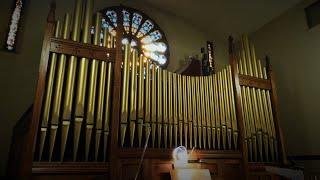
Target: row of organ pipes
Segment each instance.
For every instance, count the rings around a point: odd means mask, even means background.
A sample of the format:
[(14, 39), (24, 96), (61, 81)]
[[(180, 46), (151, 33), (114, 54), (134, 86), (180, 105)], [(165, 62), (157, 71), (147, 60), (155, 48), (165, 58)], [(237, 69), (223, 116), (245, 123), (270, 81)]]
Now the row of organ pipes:
[[(245, 143), (248, 149), (249, 155), (248, 153), (249, 160), (254, 162), (261, 161), (279, 161), (278, 152), (278, 144), (275, 127), (274, 118), (271, 101), (270, 90), (250, 87), (245, 86), (241, 86), (241, 104), (245, 126)], [(248, 37), (243, 36), (241, 40), (236, 45), (236, 56), (238, 63), (237, 67), (240, 74), (263, 79), (268, 79), (267, 74), (267, 69), (262, 64), (261, 60), (257, 60), (256, 58), (254, 45), (248, 41)]]
[[(174, 73), (162, 68), (143, 55), (136, 49), (127, 44), (122, 46), (123, 52), (121, 94), (121, 112), (119, 126), (119, 146), (125, 148), (141, 148), (148, 135), (148, 129), (151, 129), (151, 136), (149, 144), (150, 148), (172, 148), (182, 145), (190, 149), (195, 148), (201, 150), (239, 150), (239, 134), (237, 116), (236, 112), (234, 87), (231, 66), (227, 66), (215, 74), (207, 76), (188, 76)], [(35, 159), (39, 161), (107, 161), (109, 139), (113, 80), (113, 63), (109, 62), (61, 54), (51, 53), (48, 65), (45, 94), (44, 94), (40, 128), (37, 142)], [(245, 143), (248, 149), (248, 154), (250, 161), (278, 161), (278, 147), (270, 96), (270, 90), (241, 86), (241, 104), (245, 128)], [(58, 20), (56, 24), (54, 37), (111, 48), (115, 48), (115, 37), (110, 34), (107, 29), (101, 28), (101, 13), (96, 13), (94, 25), (95, 32), (91, 35), (93, 0), (86, 0), (83, 6), (82, 0), (76, 0), (76, 4), (73, 18), (67, 13), (62, 25)], [(244, 36), (237, 45), (236, 52), (239, 73), (244, 75), (267, 79), (267, 73), (260, 60), (256, 60), (254, 46), (250, 44), (248, 38)]]
[(125, 45), (123, 68), (121, 112), (120, 133), (121, 146), (136, 147), (141, 147), (142, 140), (147, 137), (147, 129), (151, 127), (151, 141), (150, 143), (152, 148), (172, 148), (182, 145), (189, 148), (206, 149), (227, 150), (238, 149), (238, 131), (235, 110), (234, 96), (231, 72), (231, 67), (229, 66), (218, 73), (208, 76), (201, 76), (195, 77), (182, 75), (170, 72), (162, 68), (145, 57), (138, 54), (137, 50), (133, 49), (128, 45)]
[[(91, 159), (98, 160), (98, 155), (102, 154), (100, 159), (106, 160), (109, 134), (110, 128), (110, 106), (112, 86), (113, 63), (104, 61), (100, 61), (93, 59), (89, 59), (61, 54), (51, 53), (49, 59), (45, 93), (41, 116), (41, 126), (38, 141), (38, 160), (46, 160), (50, 161), (53, 159), (62, 161), (66, 160), (76, 161), (80, 158), (78, 153), (80, 144), (84, 141), (84, 160), (89, 161), (89, 152), (93, 152)], [(109, 34), (108, 29), (101, 29), (101, 14), (97, 13), (95, 19), (95, 31), (93, 35), (90, 33), (92, 15), (93, 1), (89, 0), (83, 5), (81, 0), (77, 0), (72, 23), (70, 14), (66, 14), (62, 27), (60, 21), (56, 22), (54, 37), (64, 39), (85, 43), (89, 43), (108, 48), (115, 48), (115, 38)], [(68, 149), (72, 149), (72, 156), (65, 158), (65, 154)], [(84, 18), (80, 19), (84, 9)], [(44, 150), (47, 156), (44, 159)], [(55, 151), (57, 155), (53, 157)], [(80, 32), (81, 28), (84, 31)]]

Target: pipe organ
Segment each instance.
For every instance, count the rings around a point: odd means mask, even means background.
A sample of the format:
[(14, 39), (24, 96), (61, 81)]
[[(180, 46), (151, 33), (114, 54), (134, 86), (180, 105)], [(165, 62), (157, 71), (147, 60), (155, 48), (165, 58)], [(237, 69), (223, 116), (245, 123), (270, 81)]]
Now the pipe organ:
[[(192, 156), (197, 159), (198, 167), (210, 168), (213, 177), (227, 177), (232, 175), (219, 170), (221, 163), (224, 168), (238, 169), (233, 176), (249, 178), (249, 166), (255, 167), (255, 163), (285, 163), (286, 158), (278, 115), (276, 93), (270, 63), (257, 59), (253, 45), (245, 35), (236, 43), (230, 42), (230, 65), (208, 76), (190, 76), (171, 72), (142, 54), (138, 47), (131, 47), (130, 43), (121, 42), (123, 29), (119, 26), (116, 33), (110, 33), (107, 28), (101, 27), (102, 13), (95, 13), (92, 23), (93, 0), (76, 0), (73, 17), (67, 13), (63, 21), (54, 21), (54, 7), (50, 11), (44, 40), (38, 86), (32, 116), (28, 123), (30, 127), (26, 138), (20, 146), (26, 148), (26, 152), (18, 154), (24, 161), (24, 167), (31, 167), (33, 173), (44, 173), (41, 169), (56, 173), (52, 168), (66, 165), (71, 172), (86, 172), (107, 175), (113, 179), (123, 172), (119, 167), (125, 167), (126, 163), (137, 165), (135, 159), (141, 155), (143, 144), (148, 143), (147, 158), (143, 177), (148, 177), (148, 161), (151, 168), (155, 158), (157, 163), (167, 160), (170, 165), (171, 149), (180, 146), (196, 150)], [(17, 174), (24, 176), (27, 171), (19, 170)], [(71, 168), (81, 168), (76, 170)]]
[[(151, 141), (150, 143), (152, 148), (170, 148), (182, 145), (191, 148), (204, 149), (227, 150), (238, 149), (238, 131), (234, 100), (234, 94), (232, 80), (231, 68), (229, 65), (219, 73), (208, 76), (189, 76), (177, 74), (164, 69), (149, 60), (145, 57), (138, 55), (135, 49), (130, 48), (128, 44), (125, 46), (122, 73), (121, 113), (120, 132), (121, 141), (120, 144), (123, 147), (141, 147), (142, 139), (146, 139), (146, 134), (142, 134), (144, 127), (151, 127)], [(136, 134), (136, 125), (139, 131)], [(135, 121), (139, 118), (139, 122)]]

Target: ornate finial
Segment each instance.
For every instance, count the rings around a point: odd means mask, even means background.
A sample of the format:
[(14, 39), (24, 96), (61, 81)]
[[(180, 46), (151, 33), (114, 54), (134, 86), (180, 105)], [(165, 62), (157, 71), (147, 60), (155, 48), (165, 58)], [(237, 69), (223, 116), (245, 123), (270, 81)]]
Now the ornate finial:
[(229, 54), (232, 54), (233, 52), (234, 47), (233, 42), (233, 37), (230, 35), (228, 39), (229, 45)]
[(49, 13), (47, 18), (47, 22), (54, 22), (55, 20), (55, 16), (56, 4), (55, 0), (53, 0), (52, 2), (51, 0)]

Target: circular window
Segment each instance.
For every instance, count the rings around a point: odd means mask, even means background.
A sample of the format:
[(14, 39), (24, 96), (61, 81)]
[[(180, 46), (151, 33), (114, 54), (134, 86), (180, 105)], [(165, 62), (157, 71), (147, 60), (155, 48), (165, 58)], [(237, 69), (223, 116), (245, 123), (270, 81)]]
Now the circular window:
[[(154, 21), (149, 17), (143, 13), (135, 9), (123, 6), (115, 6), (99, 11), (103, 14), (102, 25), (103, 28), (107, 28), (110, 33), (115, 37), (117, 33), (116, 29), (120, 23), (124, 28), (122, 43), (125, 44), (130, 43), (131, 47), (137, 49), (141, 54), (155, 62), (161, 66), (164, 66), (168, 64), (169, 54), (168, 44), (164, 33)], [(121, 16), (117, 13), (122, 12)]]

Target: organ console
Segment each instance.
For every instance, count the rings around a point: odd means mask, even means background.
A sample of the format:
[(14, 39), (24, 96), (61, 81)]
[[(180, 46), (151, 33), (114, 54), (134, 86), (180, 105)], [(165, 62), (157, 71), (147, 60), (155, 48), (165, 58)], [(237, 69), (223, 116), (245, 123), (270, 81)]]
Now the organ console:
[[(150, 59), (128, 43), (121, 42), (123, 29), (122, 24), (117, 27), (116, 36), (101, 26), (102, 16), (100, 12), (96, 13), (92, 24), (93, 0), (86, 0), (83, 5), (81, 0), (76, 0), (73, 18), (67, 13), (63, 22), (54, 20), (54, 9), (50, 10), (43, 46), (37, 92), (33, 108), (32, 118), (28, 119), (26, 136), (22, 141), (15, 137), (11, 150), (14, 155), (18, 147), (26, 148), (26, 152), (20, 152), (10, 160), (20, 157), (22, 162), (12, 163), (9, 169), (15, 169), (12, 177), (32, 177), (36, 179), (46, 178), (53, 174), (70, 177), (72, 173), (89, 176), (93, 174), (99, 177), (110, 177), (110, 179), (128, 179), (132, 178), (142, 151), (142, 146), (148, 138), (149, 128), (151, 129), (149, 145), (143, 167), (142, 179), (154, 178), (159, 180), (161, 173), (170, 173), (171, 159), (170, 155), (172, 148), (183, 145), (189, 149), (196, 148), (195, 156), (197, 160), (195, 167), (209, 169), (212, 177), (231, 179), (235, 178), (276, 177), (271, 174), (261, 174), (252, 172), (256, 163), (277, 164), (287, 163), (283, 139), (278, 116), (277, 100), (272, 71), (269, 62), (264, 63), (255, 56), (254, 46), (245, 35), (237, 42), (230, 41), (230, 65), (207, 76), (194, 76), (170, 72), (160, 64)], [(89, 31), (94, 26), (93, 36)]]

